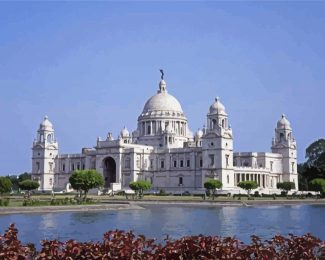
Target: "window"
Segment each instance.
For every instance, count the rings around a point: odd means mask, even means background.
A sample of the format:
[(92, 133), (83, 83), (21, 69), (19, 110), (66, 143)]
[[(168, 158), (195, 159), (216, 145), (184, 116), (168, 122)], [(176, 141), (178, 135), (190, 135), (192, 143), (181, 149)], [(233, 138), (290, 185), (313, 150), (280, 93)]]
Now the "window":
[(74, 171), (75, 170), (75, 166), (73, 162), (72, 167), (72, 171)]
[(226, 167), (230, 166), (229, 165), (229, 155), (225, 155), (226, 159)]
[(148, 125), (147, 128), (147, 134), (150, 135), (151, 133), (151, 125)]
[(51, 177), (49, 180), (49, 184), (51, 187), (53, 183), (53, 179)]
[(282, 133), (280, 133), (280, 142), (284, 141), (284, 134)]
[(47, 142), (51, 142), (52, 138), (51, 134), (47, 135)]
[(184, 161), (182, 159), (180, 162), (180, 167), (184, 167)]
[(128, 169), (130, 168), (130, 158), (126, 158), (125, 161), (125, 168)]
[(62, 167), (62, 171), (65, 172), (65, 164), (63, 164)]
[(210, 154), (209, 156), (210, 162), (210, 166), (214, 166), (214, 155)]
[(169, 137), (169, 144), (172, 144), (172, 137)]
[(82, 164), (82, 170), (85, 170), (85, 164)]
[(38, 173), (40, 170), (40, 162), (36, 162), (36, 169)]
[(179, 186), (183, 185), (183, 177), (179, 177)]
[(229, 185), (229, 175), (227, 175), (227, 182)]
[(294, 171), (295, 165), (295, 163), (294, 162), (290, 163), (292, 164), (292, 173), (294, 173), (295, 169)]
[(177, 161), (175, 159), (173, 163), (175, 168), (176, 166), (177, 168)]
[(164, 160), (161, 160), (160, 164), (161, 168), (164, 168)]
[(80, 163), (77, 163), (77, 170), (80, 170)]
[(49, 171), (52, 172), (53, 168), (53, 163), (51, 161), (49, 164)]
[(203, 165), (203, 163), (202, 158), (200, 158), (199, 165), (201, 168)]
[(139, 157), (136, 161), (137, 168), (140, 168), (140, 160)]
[(150, 167), (152, 170), (153, 166), (153, 159), (150, 159)]
[(144, 161), (144, 167), (147, 168), (148, 160), (146, 158)]
[(273, 161), (270, 161), (270, 171), (273, 171)]
[(187, 163), (187, 167), (190, 167), (190, 160), (188, 158)]

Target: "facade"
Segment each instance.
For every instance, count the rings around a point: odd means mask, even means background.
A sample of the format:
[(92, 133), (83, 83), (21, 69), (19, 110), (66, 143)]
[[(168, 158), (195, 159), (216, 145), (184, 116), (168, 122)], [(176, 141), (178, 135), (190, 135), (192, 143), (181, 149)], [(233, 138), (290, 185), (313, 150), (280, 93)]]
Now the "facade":
[(275, 135), (272, 141), (271, 152), (233, 152), (233, 135), (224, 105), (216, 98), (208, 110), (206, 127), (200, 129), (193, 135), (189, 128), (187, 119), (178, 100), (168, 93), (166, 84), (162, 76), (157, 93), (146, 102), (142, 112), (138, 118), (137, 129), (131, 133), (124, 127), (116, 140), (110, 132), (105, 139), (97, 138), (96, 146), (92, 148), (83, 148), (80, 154), (60, 154), (58, 143), (55, 139), (53, 125), (46, 116), (40, 125), (32, 149), (32, 178), (40, 182), (40, 190), (47, 191), (69, 190), (69, 178), (73, 171), (81, 169), (95, 169), (103, 175), (105, 182), (105, 188), (117, 190), (126, 189), (131, 181), (146, 180), (151, 182), (154, 190), (164, 189), (169, 192), (181, 192), (188, 191), (193, 193), (202, 191), (204, 183), (208, 178), (219, 179), (223, 184), (223, 190), (233, 193), (240, 191), (236, 184), (245, 180), (255, 180), (259, 185), (260, 192), (270, 193), (277, 192), (276, 186), (277, 182), (292, 181), (298, 186), (296, 144), (290, 123), (284, 115), (278, 120), (275, 130)]

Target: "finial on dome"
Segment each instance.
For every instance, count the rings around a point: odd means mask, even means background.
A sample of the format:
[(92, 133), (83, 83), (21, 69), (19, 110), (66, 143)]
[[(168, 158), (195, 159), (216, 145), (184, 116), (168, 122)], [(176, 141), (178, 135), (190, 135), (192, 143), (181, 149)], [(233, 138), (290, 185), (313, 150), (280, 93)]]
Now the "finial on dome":
[(220, 99), (218, 95), (215, 99), (215, 100), (217, 103)]
[(163, 80), (164, 76), (164, 74), (163, 69), (160, 69), (161, 76), (161, 80)]
[(285, 114), (283, 112), (282, 117), (283, 118), (285, 118)]
[(48, 120), (48, 116), (46, 115), (45, 114), (44, 120)]
[(158, 93), (167, 92), (166, 87), (166, 83), (163, 78), (164, 78), (164, 73), (162, 69), (160, 69), (161, 76), (161, 80), (159, 84), (159, 88)]

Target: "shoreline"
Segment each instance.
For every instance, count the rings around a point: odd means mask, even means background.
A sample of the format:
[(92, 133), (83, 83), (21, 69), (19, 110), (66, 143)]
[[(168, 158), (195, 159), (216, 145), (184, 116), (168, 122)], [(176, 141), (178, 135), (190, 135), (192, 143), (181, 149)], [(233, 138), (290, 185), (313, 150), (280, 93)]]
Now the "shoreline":
[(110, 204), (100, 203), (102, 204), (88, 205), (77, 205), (55, 206), (40, 206), (12, 207), (0, 208), (0, 215), (17, 214), (22, 214), (26, 213), (30, 214), (35, 213), (53, 213), (76, 212), (88, 212), (99, 211), (122, 210), (126, 210), (143, 209), (142, 207), (128, 203), (115, 203)]
[(302, 200), (235, 200), (231, 201), (227, 200), (203, 201), (187, 200), (108, 200), (108, 201), (93, 205), (70, 205), (62, 206), (38, 206), (0, 207), (0, 215), (34, 213), (51, 213), (74, 212), (106, 211), (117, 210), (127, 210), (144, 209), (144, 205), (163, 205), (198, 206), (208, 207), (215, 206), (230, 206), (243, 207), (266, 206), (313, 205), (325, 205), (325, 199), (306, 199)]

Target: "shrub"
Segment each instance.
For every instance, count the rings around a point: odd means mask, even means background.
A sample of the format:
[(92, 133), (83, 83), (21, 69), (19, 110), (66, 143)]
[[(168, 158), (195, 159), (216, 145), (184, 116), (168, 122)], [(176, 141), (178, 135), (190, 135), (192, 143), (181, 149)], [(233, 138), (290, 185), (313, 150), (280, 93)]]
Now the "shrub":
[(222, 182), (221, 182), (218, 180), (212, 179), (207, 180), (204, 184), (204, 186), (206, 189), (209, 196), (212, 192), (212, 197), (214, 200), (215, 194), (216, 189), (218, 189), (222, 188)]
[(84, 193), (84, 199), (86, 199), (88, 191), (94, 188), (98, 188), (104, 185), (104, 181), (103, 177), (100, 173), (95, 170), (77, 170), (70, 176), (69, 181), (73, 189), (79, 191), (80, 193), (80, 198), (82, 194), (83, 191)]
[(9, 205), (9, 198), (2, 198), (4, 199), (0, 199), (0, 206), (5, 206), (5, 207)]
[(246, 190), (248, 195), (249, 197), (250, 195), (250, 191), (254, 189), (258, 188), (258, 186), (257, 182), (253, 181), (244, 181), (240, 182), (236, 185), (239, 187)]
[(281, 193), (281, 195), (282, 195), (284, 191), (284, 195), (287, 196), (289, 190), (290, 191), (291, 189), (295, 189), (295, 183), (293, 182), (289, 182), (289, 181), (287, 182), (277, 183), (277, 188), (283, 190)]
[(151, 183), (147, 181), (141, 180), (133, 182), (131, 182), (129, 183), (129, 187), (134, 191), (135, 191), (137, 197), (141, 198), (143, 197), (143, 193), (145, 190), (149, 190), (151, 187)]
[(56, 240), (42, 240), (40, 251), (36, 251), (34, 244), (23, 245), (18, 239), (18, 231), (12, 223), (2, 237), (0, 234), (0, 245), (1, 259), (111, 259), (323, 259), (325, 256), (325, 243), (310, 234), (299, 236), (295, 236), (291, 234), (287, 237), (277, 235), (268, 241), (262, 241), (258, 236), (252, 235), (250, 244), (245, 244), (234, 238), (230, 237), (206, 236), (202, 235), (194, 236), (186, 236), (174, 241), (167, 239), (164, 244), (158, 244), (152, 239), (148, 239), (142, 235), (136, 235), (131, 231), (127, 232), (118, 230), (113, 231), (109, 231), (104, 234), (103, 241), (95, 242), (78, 242), (74, 240), (70, 240), (63, 242)]

